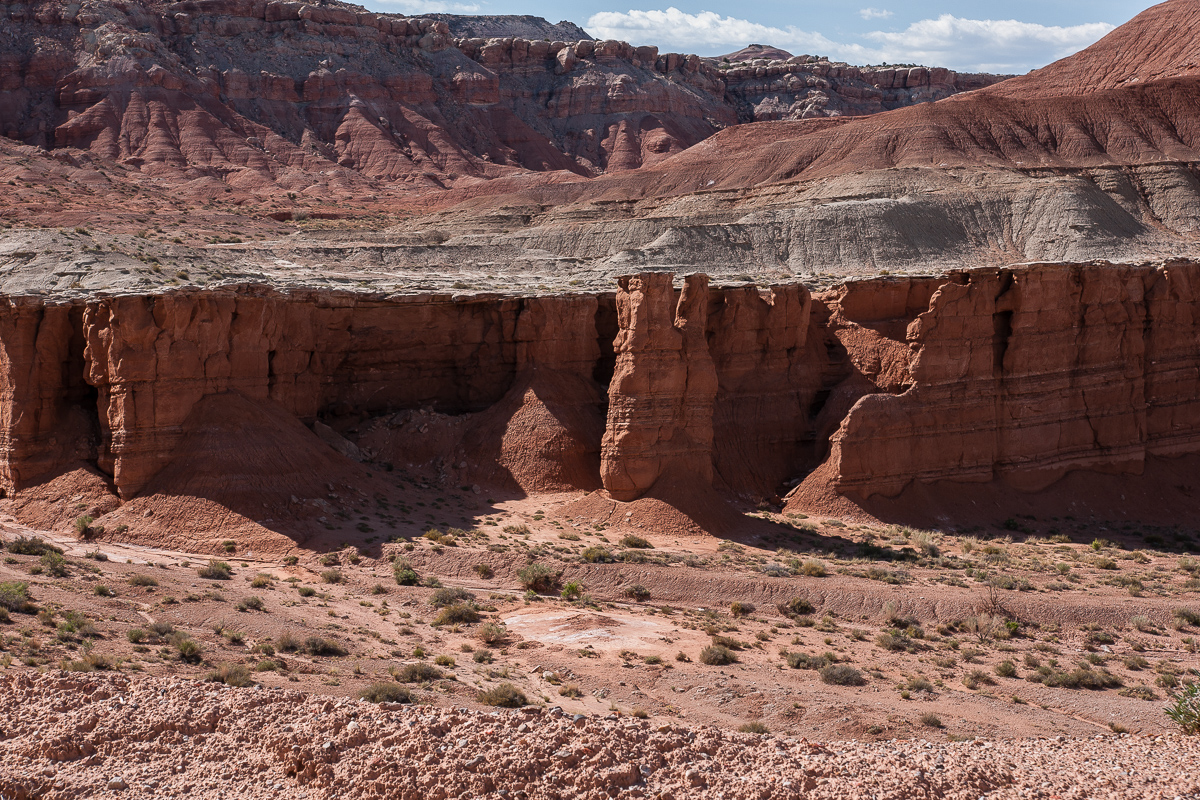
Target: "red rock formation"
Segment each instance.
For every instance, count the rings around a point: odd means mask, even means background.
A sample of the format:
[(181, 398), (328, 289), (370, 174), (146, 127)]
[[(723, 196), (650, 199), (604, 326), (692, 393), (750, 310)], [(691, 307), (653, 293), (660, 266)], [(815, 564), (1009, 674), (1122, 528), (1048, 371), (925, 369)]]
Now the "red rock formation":
[(974, 271), (940, 286), (925, 313), (909, 326), (911, 387), (901, 394), (873, 394), (859, 399), (834, 436), (830, 462), (837, 491), (865, 498), (873, 494), (895, 495), (911, 482), (1004, 480), (1021, 489), (1038, 490), (1072, 470), (1140, 472), (1148, 455), (1196, 453), (1200, 405), (1195, 369), (1198, 337), (1195, 288), (1200, 268), (1191, 263), (1174, 263), (1161, 268), (1107, 265), (1039, 265), (1011, 270)]
[(617, 306), (620, 329), (614, 344), (618, 359), (609, 390), (608, 422), (602, 446), (601, 474), (605, 489), (617, 500), (633, 500), (647, 491), (667, 472), (688, 474), (701, 486), (712, 486), (713, 403), (717, 390), (717, 375), (705, 338), (708, 299), (706, 275), (688, 275), (677, 301), (670, 273), (646, 273), (621, 279)]

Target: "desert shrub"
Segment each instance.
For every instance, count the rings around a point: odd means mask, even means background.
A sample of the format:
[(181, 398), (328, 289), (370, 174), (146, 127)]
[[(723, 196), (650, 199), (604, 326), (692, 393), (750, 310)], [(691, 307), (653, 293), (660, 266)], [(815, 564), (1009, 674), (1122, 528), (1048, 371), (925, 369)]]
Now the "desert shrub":
[(130, 575), (128, 579), (129, 586), (142, 587), (159, 586), (157, 580), (151, 576), (138, 573)]
[(798, 597), (786, 602), (778, 605), (778, 610), (785, 616), (792, 618), (800, 616), (812, 614), (815, 610), (813, 606), (807, 599)]
[(479, 664), (492, 663), (494, 659), (494, 657), (490, 650), (484, 649), (479, 649), (474, 651), (472, 658), (474, 662)]
[(541, 594), (552, 593), (558, 584), (559, 574), (547, 565), (535, 561), (528, 564), (518, 572), (518, 579), (523, 589)]
[(1100, 690), (1122, 686), (1121, 679), (1106, 670), (1096, 670), (1079, 668), (1069, 671), (1056, 669), (1048, 665), (1042, 665), (1034, 672), (1027, 675), (1026, 680), (1030, 682), (1040, 683), (1051, 688), (1062, 688)]
[[(1172, 696), (1172, 702), (1165, 710), (1166, 715), (1178, 726), (1185, 735), (1200, 735), (1200, 681), (1177, 693)], [(1199, 677), (1200, 671), (1192, 670)]]
[(336, 640), (323, 638), (316, 636), (310, 636), (305, 638), (302, 647), (303, 651), (312, 656), (322, 656), (339, 657), (347, 655), (348, 651), (346, 647)]
[(807, 559), (799, 567), (800, 574), (811, 577), (825, 577), (827, 573), (826, 565), (821, 561), (813, 559)]
[(786, 657), (786, 662), (790, 668), (796, 669), (821, 670), (830, 664), (829, 659), (822, 655), (815, 656), (810, 654), (796, 652), (798, 653), (788, 653)]
[(939, 729), (944, 727), (943, 721), (932, 712), (926, 712), (920, 716), (920, 721), (923, 726), (933, 728)]
[(177, 632), (172, 637), (171, 644), (174, 648), (182, 660), (189, 663), (197, 663), (203, 658), (203, 649), (201, 645), (185, 633)]
[(251, 588), (261, 589), (262, 588), (269, 588), (274, 584), (270, 575), (260, 573), (253, 578), (250, 584)]
[(566, 601), (576, 600), (583, 596), (584, 590), (584, 586), (575, 580), (564, 585), (559, 595)]
[(528, 704), (528, 699), (522, 692), (510, 683), (502, 683), (490, 689), (480, 692), (477, 696), (478, 701), (485, 705), (508, 708), (518, 708)]
[(712, 644), (720, 647), (724, 647), (735, 651), (743, 649), (745, 645), (741, 642), (733, 638), (718, 634), (714, 632), (711, 635)]
[(255, 596), (249, 596), (240, 601), (237, 606), (237, 611), (244, 611), (251, 610), (260, 612), (265, 611), (265, 604), (261, 597)]
[(482, 642), (487, 645), (492, 646), (499, 644), (507, 638), (508, 634), (506, 627), (502, 624), (494, 622), (485, 622), (476, 630), (476, 637)]
[(0, 607), (9, 612), (24, 613), (33, 613), (33, 607), (29, 597), (27, 584), (23, 582), (1, 582), (0, 587)]
[(489, 564), (483, 563), (479, 563), (474, 566), (473, 570), (478, 577), (485, 580), (494, 577), (494, 569)]
[(994, 678), (982, 669), (975, 669), (963, 677), (963, 683), (968, 689), (975, 690), (981, 685), (994, 685), (996, 682)]
[(560, 696), (572, 698), (577, 698), (581, 697), (583, 693), (577, 685), (573, 684), (565, 684), (560, 688), (559, 693)]
[(419, 585), (421, 579), (408, 560), (403, 558), (396, 558), (393, 564), (394, 576), (398, 585), (405, 586), (414, 586)]
[(48, 551), (40, 557), (40, 563), (44, 570), (50, 575), (56, 577), (65, 577), (70, 574), (66, 560), (62, 554), (51, 551)]
[(610, 551), (602, 547), (597, 546), (593, 546), (585, 549), (581, 554), (581, 560), (588, 563), (610, 563), (616, 559)]
[(416, 702), (416, 698), (410, 690), (394, 683), (380, 682), (363, 688), (358, 693), (358, 698), (374, 703), (391, 703), (410, 704)]
[(333, 584), (337, 584), (342, 583), (344, 579), (343, 574), (338, 570), (332, 569), (321, 572), (321, 578), (324, 583)]
[(621, 538), (619, 544), (623, 547), (637, 549), (652, 549), (654, 546), (646, 539), (640, 536), (629, 534)]
[(115, 596), (115, 592), (105, 584), (96, 584), (93, 588), (93, 594), (102, 597), (111, 597)]
[(710, 666), (723, 666), (737, 662), (737, 657), (732, 650), (724, 646), (715, 644), (706, 647), (702, 650), (699, 657), (701, 662)]
[(246, 687), (252, 683), (251, 673), (244, 665), (236, 664), (222, 663), (216, 669), (205, 676), (204, 680), (208, 682), (218, 682), (234, 687)]
[(48, 552), (55, 552), (59, 554), (64, 554), (62, 549), (46, 542), (38, 537), (31, 537), (21, 536), (8, 543), (7, 548), (11, 553), (19, 555), (40, 556)]
[(752, 721), (741, 725), (738, 729), (738, 731), (744, 733), (757, 734), (761, 735), (770, 733), (770, 729), (763, 723), (759, 721)]
[(730, 608), (732, 616), (739, 617), (749, 616), (755, 612), (756, 608), (753, 604), (739, 601), (736, 601), (732, 603)]
[(515, 535), (528, 535), (532, 532), (527, 525), (521, 524), (516, 525), (510, 525), (506, 526), (502, 529), (504, 533)]
[(175, 631), (172, 625), (164, 621), (157, 621), (148, 626), (150, 632), (157, 638), (164, 639), (171, 636)]
[(1139, 686), (1124, 688), (1118, 693), (1120, 696), (1150, 701), (1157, 700), (1159, 695), (1151, 688), (1147, 686)]
[(636, 601), (643, 601), (647, 599), (651, 596), (650, 590), (641, 584), (635, 584), (625, 588), (623, 591), (624, 595)]
[(444, 676), (441, 670), (429, 664), (423, 663), (406, 664), (395, 672), (394, 676), (396, 680), (405, 683), (421, 683), (439, 679)]
[(135, 644), (139, 644), (146, 640), (147, 634), (144, 629), (135, 627), (128, 630), (126, 635), (129, 642)]
[(198, 573), (200, 578), (212, 580), (231, 580), (232, 572), (230, 565), (226, 562), (215, 560), (210, 560), (207, 565), (199, 568)]
[(1200, 611), (1184, 608), (1176, 608), (1173, 613), (1173, 617), (1184, 625), (1200, 626)]
[(479, 613), (470, 605), (466, 603), (454, 603), (442, 608), (430, 624), (434, 626), (439, 626), (457, 624), (471, 624), (479, 621)]
[(439, 655), (435, 657), (434, 662), (436, 665), (448, 668), (452, 668), (457, 664), (454, 658), (448, 655)]
[(844, 664), (832, 664), (821, 669), (819, 673), (822, 681), (827, 684), (834, 685), (855, 686), (864, 685), (866, 681), (862, 674), (856, 669)]
[(891, 629), (876, 636), (876, 644), (882, 649), (893, 652), (904, 652), (915, 653), (920, 649), (917, 643), (904, 631), (897, 629)]
[(995, 666), (994, 671), (996, 675), (1002, 678), (1013, 678), (1017, 677), (1017, 669), (1015, 663), (1011, 660), (1004, 660)]
[(440, 608), (451, 605), (475, 601), (475, 595), (465, 589), (454, 587), (444, 587), (435, 591), (433, 595), (429, 598), (429, 603), (436, 608)]

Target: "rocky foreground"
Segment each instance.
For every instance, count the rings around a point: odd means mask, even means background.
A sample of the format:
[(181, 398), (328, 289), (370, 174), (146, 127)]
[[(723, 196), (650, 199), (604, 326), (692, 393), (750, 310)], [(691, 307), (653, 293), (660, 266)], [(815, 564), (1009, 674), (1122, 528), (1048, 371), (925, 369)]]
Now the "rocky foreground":
[(655, 724), (631, 718), (573, 716), (537, 707), (488, 713), (330, 698), (263, 688), (234, 689), (191, 681), (52, 673), (20, 673), (0, 678), (6, 716), (0, 724), (0, 795), (7, 798), (146, 797), (269, 797), (512, 798), (691, 797), (783, 798), (1036, 797), (1087, 798), (1179, 797), (1200, 793), (1200, 776), (1180, 765), (1199, 763), (1200, 738), (1111, 735), (1085, 739), (975, 741), (943, 744), (916, 741), (816, 743), (801, 739)]

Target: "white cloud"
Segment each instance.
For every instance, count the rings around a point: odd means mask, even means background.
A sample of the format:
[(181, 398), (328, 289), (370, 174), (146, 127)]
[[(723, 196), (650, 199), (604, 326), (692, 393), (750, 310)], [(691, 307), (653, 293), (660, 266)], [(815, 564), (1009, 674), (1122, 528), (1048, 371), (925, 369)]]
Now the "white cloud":
[(819, 33), (798, 28), (769, 26), (733, 17), (723, 17), (713, 12), (687, 13), (673, 7), (662, 10), (633, 10), (626, 12), (601, 12), (590, 17), (585, 28), (596, 37), (629, 41), (636, 45), (656, 45), (663, 49), (714, 55), (737, 50), (751, 43), (768, 44), (799, 54), (825, 55), (852, 63), (917, 63), (960, 70), (1020, 73), (1039, 67), (1086, 47), (1113, 29), (1108, 23), (1090, 23), (1067, 27), (1042, 25), (1011, 20), (972, 20), (947, 15), (915, 22), (902, 31), (874, 31), (863, 35), (864, 42), (836, 42)]
[(375, 4), (387, 7), (385, 13), (400, 13), (408, 15), (417, 15), (425, 13), (478, 14), (482, 7), (476, 3), (443, 2), (439, 0), (431, 2), (423, 2), (419, 0), (375, 0)]
[(1112, 30), (1115, 26), (1105, 23), (1090, 23), (1067, 27), (1042, 25), (1011, 20), (977, 20), (958, 18), (947, 14), (934, 19), (922, 20), (899, 32), (873, 32), (866, 35), (888, 62), (904, 62), (954, 66), (964, 65), (978, 71), (1019, 72), (1041, 66), (1071, 54), (1091, 44)]
[(885, 19), (893, 16), (893, 11), (874, 8), (864, 8), (859, 11), (859, 15), (865, 20), (878, 19)]

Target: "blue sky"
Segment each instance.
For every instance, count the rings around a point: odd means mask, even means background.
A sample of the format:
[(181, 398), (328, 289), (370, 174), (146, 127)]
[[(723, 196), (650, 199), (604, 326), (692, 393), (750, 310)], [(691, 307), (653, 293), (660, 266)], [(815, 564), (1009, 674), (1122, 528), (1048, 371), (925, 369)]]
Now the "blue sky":
[(751, 3), (734, 0), (669, 0), (660, 3), (653, 0), (585, 0), (568, 4), (538, 0), (364, 0), (371, 10), (417, 15), (423, 12), (478, 14), (533, 14), (556, 22), (565, 18), (583, 26), (594, 36), (660, 46), (660, 50), (716, 55), (735, 50), (752, 42), (772, 44), (796, 54), (826, 55), (853, 63), (918, 63), (967, 71), (1021, 73), (1076, 52), (1153, 4), (1142, 0), (1021, 0), (1000, 3), (965, 0), (954, 2), (862, 0), (832, 4), (826, 0), (761, 0)]

